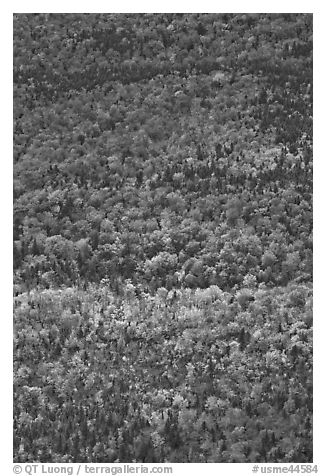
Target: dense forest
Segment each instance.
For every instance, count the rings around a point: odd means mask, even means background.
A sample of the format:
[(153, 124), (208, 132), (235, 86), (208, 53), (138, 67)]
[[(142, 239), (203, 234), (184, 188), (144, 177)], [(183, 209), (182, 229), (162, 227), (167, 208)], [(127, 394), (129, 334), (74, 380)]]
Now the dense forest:
[(312, 14), (164, 14), (14, 14), (14, 113), (14, 222), (14, 460), (21, 462), (312, 462), (312, 43)]

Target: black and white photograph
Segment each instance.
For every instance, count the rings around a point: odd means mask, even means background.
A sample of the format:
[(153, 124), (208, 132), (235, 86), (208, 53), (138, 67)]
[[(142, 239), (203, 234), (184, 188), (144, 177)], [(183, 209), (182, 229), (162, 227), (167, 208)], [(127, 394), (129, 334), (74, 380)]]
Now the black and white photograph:
[(66, 468), (91, 464), (125, 468), (157, 468), (154, 472), (172, 475), (173, 463), (250, 463), (247, 474), (258, 474), (279, 463), (316, 475), (313, 446), (313, 13), (13, 13), (13, 341), (13, 471), (25, 464), (50, 464), (54, 474)]

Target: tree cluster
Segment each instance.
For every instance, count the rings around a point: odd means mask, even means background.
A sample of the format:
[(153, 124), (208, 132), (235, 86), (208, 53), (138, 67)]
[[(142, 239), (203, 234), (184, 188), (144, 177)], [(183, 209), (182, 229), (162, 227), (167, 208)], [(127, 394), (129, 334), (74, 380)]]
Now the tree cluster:
[(234, 295), (214, 286), (201, 290), (169, 291), (161, 287), (155, 295), (143, 294), (138, 297), (134, 285), (128, 282), (123, 295), (118, 296), (108, 290), (106, 283), (84, 291), (73, 288), (25, 293), (15, 299), (14, 432), (14, 450), (16, 462), (236, 462), (312, 462), (312, 286), (296, 285), (270, 290), (264, 286), (255, 287), (252, 278), (243, 289)]
[(312, 14), (96, 14), (14, 14), (14, 289), (15, 299), (14, 406), (14, 457), (16, 462), (271, 462), (312, 462), (312, 84)]

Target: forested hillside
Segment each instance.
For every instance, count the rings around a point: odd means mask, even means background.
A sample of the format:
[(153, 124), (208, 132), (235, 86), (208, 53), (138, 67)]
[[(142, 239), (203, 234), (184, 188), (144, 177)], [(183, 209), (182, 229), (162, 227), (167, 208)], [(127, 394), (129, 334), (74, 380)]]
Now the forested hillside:
[(14, 461), (74, 462), (187, 462), (312, 461), (312, 14), (18, 14), (14, 16), (14, 412)]

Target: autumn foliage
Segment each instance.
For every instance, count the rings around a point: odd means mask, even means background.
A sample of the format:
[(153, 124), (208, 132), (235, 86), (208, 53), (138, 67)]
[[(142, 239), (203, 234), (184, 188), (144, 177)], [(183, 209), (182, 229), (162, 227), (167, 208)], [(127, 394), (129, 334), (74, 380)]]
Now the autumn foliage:
[(15, 339), (14, 362), (14, 457), (16, 462), (132, 462), (309, 462), (312, 458), (312, 14), (16, 14), (14, 18), (14, 308)]

